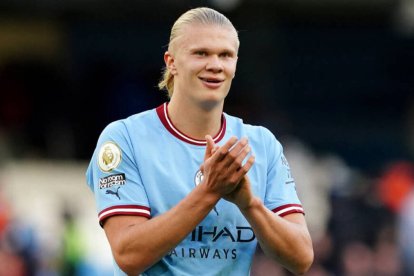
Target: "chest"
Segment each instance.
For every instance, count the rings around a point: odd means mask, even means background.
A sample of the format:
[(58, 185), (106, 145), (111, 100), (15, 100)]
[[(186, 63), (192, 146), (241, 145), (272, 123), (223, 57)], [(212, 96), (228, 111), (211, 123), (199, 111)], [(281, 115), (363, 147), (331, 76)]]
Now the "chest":
[[(156, 216), (167, 211), (176, 205), (198, 185), (201, 179), (199, 169), (204, 160), (205, 147), (195, 146), (173, 141), (167, 143), (150, 143), (140, 148), (140, 152), (136, 152), (136, 158), (142, 182), (144, 186), (150, 205), (152, 216)], [(255, 165), (251, 169), (248, 174), (252, 185), (253, 192), (258, 196), (263, 198), (265, 191), (265, 169), (261, 163), (256, 161)], [(216, 218), (213, 216), (221, 213), (222, 219), (228, 213), (230, 217), (237, 208), (233, 204), (221, 199), (212, 212), (212, 219)]]

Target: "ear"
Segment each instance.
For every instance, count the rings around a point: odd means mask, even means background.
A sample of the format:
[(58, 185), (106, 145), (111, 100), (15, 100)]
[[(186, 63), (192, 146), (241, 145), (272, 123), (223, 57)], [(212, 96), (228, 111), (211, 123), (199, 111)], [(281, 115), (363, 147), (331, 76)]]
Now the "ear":
[(166, 51), (164, 54), (164, 61), (166, 65), (166, 66), (169, 70), (172, 75), (176, 75), (177, 73), (176, 67), (175, 64), (175, 60), (173, 56), (172, 56), (170, 52)]

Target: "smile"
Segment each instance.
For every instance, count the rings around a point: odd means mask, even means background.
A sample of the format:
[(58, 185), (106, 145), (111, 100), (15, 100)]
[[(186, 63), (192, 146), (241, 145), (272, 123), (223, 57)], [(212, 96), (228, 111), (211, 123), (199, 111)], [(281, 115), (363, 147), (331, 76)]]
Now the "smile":
[(219, 83), (223, 82), (223, 80), (211, 78), (202, 78), (200, 77), (201, 80), (205, 82), (212, 83)]

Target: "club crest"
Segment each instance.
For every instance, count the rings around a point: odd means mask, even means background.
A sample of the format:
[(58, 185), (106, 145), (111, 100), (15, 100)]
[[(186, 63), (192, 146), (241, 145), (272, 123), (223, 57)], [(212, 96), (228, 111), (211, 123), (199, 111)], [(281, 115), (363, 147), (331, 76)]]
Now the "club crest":
[(198, 170), (195, 175), (194, 180), (196, 186), (200, 184), (201, 183), (203, 179), (203, 175), (201, 171), (199, 170)]
[[(199, 170), (198, 170), (195, 175), (194, 180), (195, 185), (197, 186), (202, 182), (203, 178), (204, 177), (202, 172)], [(219, 215), (218, 211), (216, 206), (215, 205), (213, 209), (217, 216)]]
[(111, 141), (107, 142), (102, 145), (99, 151), (98, 158), (98, 164), (100, 169), (104, 172), (109, 172), (116, 168), (120, 163), (121, 161), (121, 151), (118, 145)]

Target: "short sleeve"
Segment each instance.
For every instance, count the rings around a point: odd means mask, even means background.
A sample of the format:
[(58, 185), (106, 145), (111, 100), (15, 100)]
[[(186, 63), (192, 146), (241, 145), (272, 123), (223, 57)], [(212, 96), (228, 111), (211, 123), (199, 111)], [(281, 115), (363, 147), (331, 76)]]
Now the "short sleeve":
[(264, 132), (263, 136), (265, 140), (267, 161), (268, 161), (267, 178), (265, 198), (264, 202), (265, 206), (279, 216), (285, 216), (292, 213), (305, 213), (296, 191), (296, 185), (288, 162), (283, 152), (283, 148), (281, 144), (269, 130), (263, 128)]
[(98, 140), (97, 146), (90, 161), (86, 174), (87, 183), (93, 192), (96, 200), (99, 222), (102, 226), (106, 218), (115, 215), (135, 215), (150, 218), (151, 214), (147, 196), (134, 155), (134, 153), (125, 124), (121, 121), (117, 121), (108, 125), (101, 134)]

